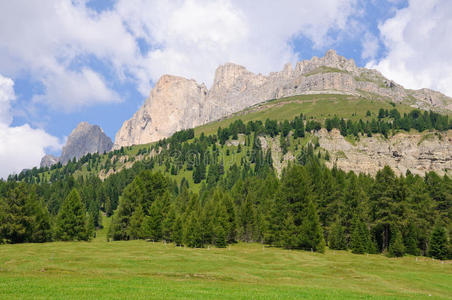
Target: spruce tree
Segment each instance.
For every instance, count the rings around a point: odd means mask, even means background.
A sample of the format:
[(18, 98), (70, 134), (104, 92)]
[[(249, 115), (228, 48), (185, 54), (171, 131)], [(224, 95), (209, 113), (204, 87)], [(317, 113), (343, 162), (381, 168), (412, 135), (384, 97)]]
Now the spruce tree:
[(315, 208), (314, 204), (310, 199), (307, 209), (306, 214), (301, 225), (301, 245), (300, 243), (301, 248), (308, 250), (313, 250), (317, 252), (324, 253), (325, 249), (325, 242), (322, 229), (317, 212)]
[(344, 228), (339, 221), (336, 221), (331, 228), (329, 236), (329, 248), (337, 250), (346, 250), (347, 248), (347, 242)]
[(434, 227), (430, 237), (429, 246), (429, 255), (434, 258), (443, 260), (447, 258), (448, 251), (447, 246), (448, 246), (447, 239), (446, 229), (438, 224), (437, 223)]
[(359, 217), (355, 217), (352, 234), (351, 236), (350, 247), (352, 251), (352, 253), (359, 254), (369, 253), (370, 243), (369, 233), (367, 227), (367, 226)]
[(57, 217), (55, 235), (56, 239), (64, 241), (81, 240), (88, 240), (90, 237), (86, 229), (87, 223), (85, 211), (80, 198), (78, 191), (74, 188), (65, 199)]
[(404, 241), (405, 249), (407, 254), (415, 255), (419, 255), (420, 251), (418, 247), (416, 230), (415, 226), (411, 221), (408, 227), (407, 232)]
[(138, 204), (138, 206), (133, 213), (130, 219), (130, 223), (127, 229), (127, 231), (129, 238), (133, 240), (136, 239), (143, 239), (144, 235), (143, 224), (145, 217), (142, 206)]
[(217, 224), (215, 228), (215, 246), (219, 248), (224, 248), (227, 246), (226, 233), (223, 227), (219, 224)]
[(34, 189), (27, 184), (21, 183), (8, 191), (3, 199), (0, 197), (0, 243), (5, 242), (11, 243), (34, 242), (45, 242), (51, 240), (51, 232), (50, 217), (47, 209), (40, 201)]
[(171, 239), (175, 244), (177, 246), (181, 246), (183, 243), (184, 234), (183, 229), (182, 219), (179, 215), (175, 220), (175, 221), (172, 228), (171, 235)]
[(389, 255), (393, 257), (400, 257), (404, 255), (405, 253), (405, 249), (400, 231), (397, 228), (393, 230), (391, 241), (389, 248)]

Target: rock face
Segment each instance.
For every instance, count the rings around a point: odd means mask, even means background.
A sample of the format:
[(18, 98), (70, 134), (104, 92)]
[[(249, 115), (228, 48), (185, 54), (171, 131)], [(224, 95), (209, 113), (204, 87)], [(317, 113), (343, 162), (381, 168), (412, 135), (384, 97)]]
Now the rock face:
[(42, 158), (40, 163), (40, 167), (49, 167), (57, 163), (58, 163), (58, 157), (56, 157), (52, 155), (47, 154)]
[(353, 144), (349, 142), (342, 136), (338, 130), (334, 129), (329, 133), (325, 129), (321, 129), (318, 133), (320, 147), (328, 150), (332, 158), (328, 164), (331, 168), (335, 163), (338, 168), (348, 171), (360, 172), (375, 175), (378, 170), (388, 165), (398, 174), (405, 174), (407, 170), (414, 174), (422, 175), (430, 171), (434, 171), (441, 175), (452, 170), (452, 129), (444, 133), (399, 133), (389, 139), (385, 139), (379, 135), (371, 137), (361, 137), (359, 142)]
[(89, 153), (102, 153), (110, 151), (113, 145), (111, 140), (103, 131), (100, 127), (96, 125), (92, 125), (86, 122), (81, 122), (71, 133), (68, 138), (65, 146), (63, 147), (61, 156), (59, 160), (62, 164), (66, 164), (70, 160), (74, 158), (78, 159), (85, 155)]
[(426, 89), (416, 90), (408, 90), (394, 82), (385, 78), (377, 71), (357, 67), (352, 59), (348, 60), (336, 54), (335, 50), (329, 50), (324, 57), (298, 62), (294, 69), (291, 64), (286, 65), (282, 71), (271, 73), (267, 76), (252, 73), (242, 66), (229, 63), (217, 68), (213, 84), (209, 91), (204, 84), (199, 84), (192, 80), (174, 76), (165, 75), (160, 79), (143, 105), (130, 120), (126, 121), (116, 135), (115, 140), (115, 148), (137, 144), (149, 143), (169, 136), (176, 131), (193, 127), (215, 120), (253, 105), (268, 100), (297, 95), (326, 93), (358, 95), (383, 99), (390, 99), (395, 102), (405, 101), (415, 107), (442, 110), (452, 110), (452, 99), (438, 92)]

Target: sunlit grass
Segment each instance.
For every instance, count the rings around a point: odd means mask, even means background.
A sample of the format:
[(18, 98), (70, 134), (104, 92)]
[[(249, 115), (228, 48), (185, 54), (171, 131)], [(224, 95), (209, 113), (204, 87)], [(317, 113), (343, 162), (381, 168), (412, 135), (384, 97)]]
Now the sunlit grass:
[(98, 232), (96, 240), (89, 242), (64, 242), (36, 244), (0, 245), (0, 299), (48, 298), (91, 299), (116, 298), (153, 298), (164, 299), (185, 298), (268, 299), (281, 298), (350, 299), (371, 298), (375, 299), (426, 298), (448, 298), (452, 293), (452, 262), (442, 262), (425, 258), (408, 257), (392, 259), (379, 255), (355, 255), (345, 251), (328, 251), (324, 254), (264, 247), (259, 244), (237, 244), (225, 249), (210, 248), (198, 249), (182, 248), (169, 244), (140, 241), (106, 242), (106, 230)]

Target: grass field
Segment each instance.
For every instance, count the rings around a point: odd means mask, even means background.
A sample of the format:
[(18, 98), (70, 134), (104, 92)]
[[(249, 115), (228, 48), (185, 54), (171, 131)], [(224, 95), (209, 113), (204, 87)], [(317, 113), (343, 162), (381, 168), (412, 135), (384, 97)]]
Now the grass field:
[[(280, 121), (285, 120), (291, 120), (301, 112), (307, 116), (322, 121), (326, 118), (332, 117), (336, 115), (341, 118), (356, 120), (370, 120), (377, 117), (379, 108), (390, 109), (394, 108), (389, 101), (380, 99), (371, 99), (347, 95), (322, 94), (318, 95), (305, 95), (295, 96), (269, 101), (244, 110), (222, 120), (212, 122), (194, 129), (197, 136), (203, 132), (208, 135), (216, 133), (218, 126), (226, 127), (235, 120), (241, 119), (245, 122), (258, 120), (265, 121), (267, 118)], [(414, 109), (406, 104), (396, 104), (395, 106), (402, 114)], [(366, 116), (367, 110), (373, 114), (370, 117)]]
[(356, 255), (343, 251), (328, 251), (324, 254), (264, 247), (259, 244), (238, 244), (225, 249), (208, 248), (202, 249), (178, 248), (171, 244), (155, 243), (143, 241), (105, 242), (105, 231), (101, 231), (93, 242), (60, 242), (41, 244), (0, 245), (0, 299), (112, 299), (152, 299), (293, 299), (297, 298), (320, 299), (444, 299), (452, 297), (452, 263), (422, 258), (408, 257), (392, 259), (379, 255)]

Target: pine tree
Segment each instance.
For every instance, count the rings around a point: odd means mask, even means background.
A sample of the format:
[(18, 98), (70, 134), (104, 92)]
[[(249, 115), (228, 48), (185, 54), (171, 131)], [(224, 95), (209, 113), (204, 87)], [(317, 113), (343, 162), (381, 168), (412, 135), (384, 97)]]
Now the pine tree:
[(179, 215), (179, 217), (177, 217), (173, 225), (171, 233), (171, 240), (177, 245), (175, 246), (179, 246), (183, 244), (184, 233), (183, 230), (182, 219)]
[(5, 198), (2, 200), (0, 192), (0, 243), (5, 242), (11, 243), (34, 242), (45, 242), (51, 240), (51, 229), (49, 212), (40, 201), (34, 189), (29, 185), (21, 183), (8, 191)]
[(219, 248), (224, 248), (227, 246), (226, 233), (223, 227), (219, 224), (217, 224), (215, 228), (215, 246)]
[(138, 206), (133, 213), (130, 219), (130, 223), (127, 229), (127, 231), (129, 238), (133, 240), (136, 239), (143, 239), (144, 235), (143, 224), (145, 217), (142, 206), (138, 204)]
[(184, 234), (184, 243), (189, 247), (197, 248), (201, 248), (204, 247), (200, 224), (197, 217), (192, 213), (189, 218), (187, 223), (186, 226)]
[(408, 226), (407, 232), (404, 241), (405, 249), (407, 254), (415, 255), (419, 255), (420, 251), (418, 247), (416, 229), (412, 221)]
[(361, 221), (359, 217), (355, 217), (352, 234), (351, 236), (350, 247), (352, 251), (352, 253), (358, 254), (362, 254), (370, 252), (369, 250), (370, 242), (369, 233), (366, 224), (362, 221)]
[(301, 248), (308, 250), (313, 250), (317, 252), (324, 253), (325, 249), (325, 242), (322, 229), (317, 212), (315, 208), (314, 203), (310, 200), (308, 204), (306, 215), (303, 220), (301, 227)]
[(329, 236), (329, 248), (337, 250), (346, 250), (347, 248), (347, 242), (344, 228), (339, 221), (336, 221), (331, 228)]
[(447, 246), (448, 246), (447, 239), (446, 229), (438, 224), (436, 224), (431, 234), (429, 244), (429, 255), (434, 258), (443, 260), (447, 258), (448, 251)]
[(297, 228), (298, 227), (294, 224), (294, 220), (293, 217), (290, 213), (284, 220), (284, 223), (282, 229), (282, 246), (287, 249), (292, 249), (297, 248), (299, 241), (298, 242), (299, 236)]
[(405, 253), (405, 248), (402, 240), (402, 236), (399, 230), (397, 228), (393, 230), (391, 241), (389, 248), (389, 255), (393, 257), (400, 257), (404, 255)]
[(87, 227), (86, 222), (87, 224), (86, 215), (78, 191), (74, 188), (66, 198), (64, 201), (59, 213), (57, 217), (56, 225), (56, 229), (55, 233), (56, 239), (64, 241), (79, 240), (87, 240), (90, 238), (86, 229)]

